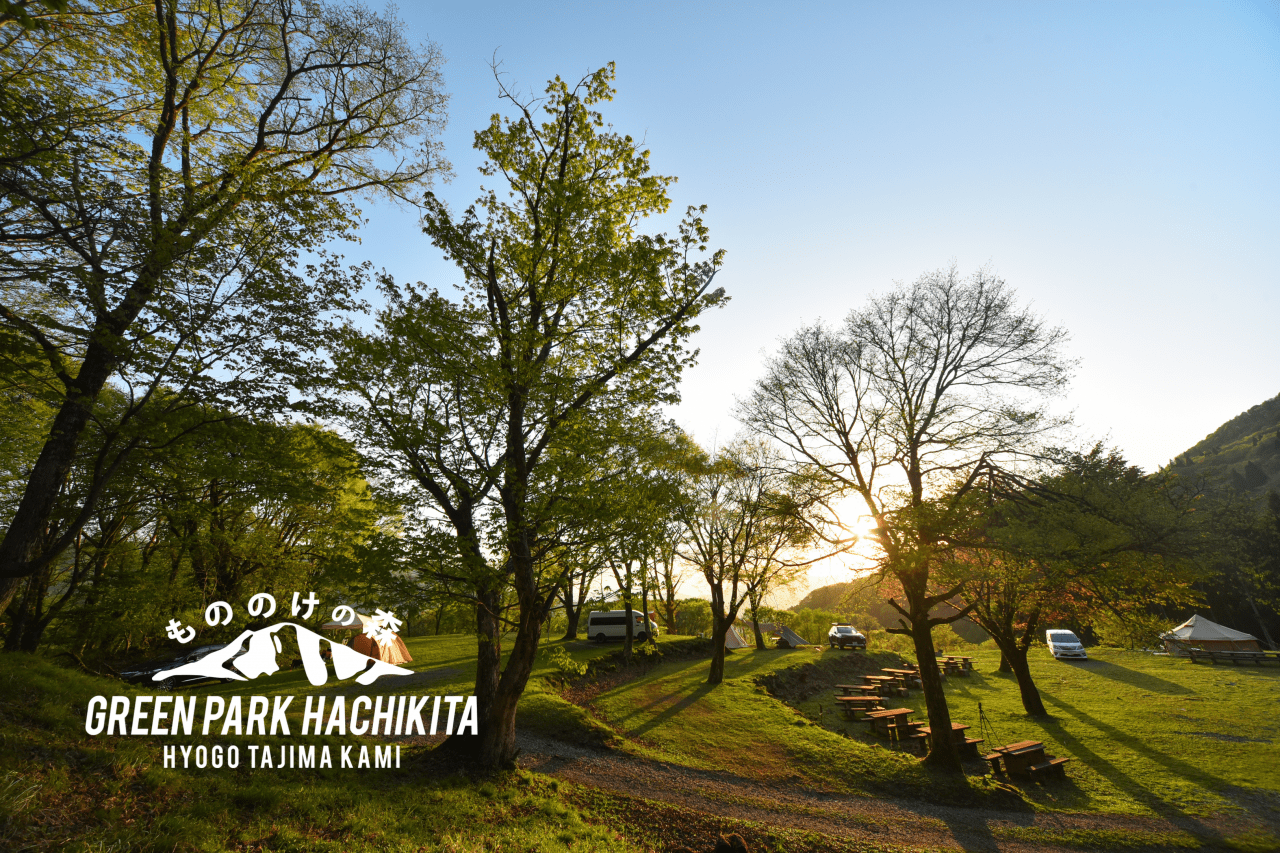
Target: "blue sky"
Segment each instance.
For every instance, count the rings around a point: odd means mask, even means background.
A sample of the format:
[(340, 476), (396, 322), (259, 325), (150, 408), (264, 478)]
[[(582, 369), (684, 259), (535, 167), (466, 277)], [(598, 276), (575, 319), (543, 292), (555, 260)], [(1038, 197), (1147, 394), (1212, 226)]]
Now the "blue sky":
[[(839, 319), (874, 293), (955, 261), (964, 273), (987, 263), (1053, 323), (1068, 327), (1080, 368), (1066, 401), (1084, 437), (1107, 437), (1139, 465), (1157, 467), (1242, 410), (1280, 393), (1280, 143), (1280, 4), (1274, 2), (693, 4), (677, 3), (478, 4), (419, 2), (399, 10), (412, 39), (437, 41), (446, 56), (445, 81), (452, 98), (444, 143), (457, 177), (437, 191), (459, 210), (479, 193), (472, 134), (501, 109), (489, 64), (496, 52), (509, 83), (537, 93), (554, 74), (574, 79), (615, 60), (618, 96), (603, 112), (616, 129), (646, 139), (655, 172), (678, 176), (673, 209), (706, 203), (714, 245), (728, 250), (721, 284), (734, 301), (704, 319), (699, 366), (686, 377), (676, 418), (704, 442), (729, 439), (737, 428), (729, 409), (758, 377), (763, 353), (805, 321)], [(412, 211), (367, 205), (370, 224), (348, 258), (372, 260), (397, 276), (445, 288), (458, 277), (421, 234)]]

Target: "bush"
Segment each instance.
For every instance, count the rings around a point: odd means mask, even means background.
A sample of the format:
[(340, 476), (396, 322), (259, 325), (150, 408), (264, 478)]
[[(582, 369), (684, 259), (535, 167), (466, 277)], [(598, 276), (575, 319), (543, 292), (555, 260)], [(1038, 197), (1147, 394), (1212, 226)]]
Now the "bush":
[(1162, 645), (1159, 635), (1168, 629), (1167, 619), (1157, 616), (1144, 613), (1128, 614), (1123, 618), (1108, 612), (1093, 618), (1092, 626), (1101, 645), (1131, 649), (1138, 648), (1154, 648)]
[(676, 633), (685, 636), (696, 636), (710, 631), (712, 627), (712, 619), (709, 601), (702, 599), (685, 599), (677, 602), (676, 608)]
[[(872, 649), (892, 651), (901, 655), (915, 657), (914, 641), (910, 636), (901, 634), (892, 634), (882, 630), (875, 630), (868, 633), (868, 647)], [(950, 624), (934, 626), (932, 633), (934, 648), (944, 654), (969, 653), (976, 647), (957, 634)]]

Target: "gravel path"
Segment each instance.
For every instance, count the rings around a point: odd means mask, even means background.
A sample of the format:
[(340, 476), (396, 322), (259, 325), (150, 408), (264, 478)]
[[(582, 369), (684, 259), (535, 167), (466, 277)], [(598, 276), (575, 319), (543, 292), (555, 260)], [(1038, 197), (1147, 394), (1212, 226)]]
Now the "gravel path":
[(1051, 833), (1115, 831), (1168, 833), (1180, 830), (1206, 840), (1203, 850), (1231, 849), (1221, 842), (1227, 835), (1241, 833), (1251, 825), (1243, 821), (1225, 818), (1206, 820), (1181, 815), (1159, 818), (1077, 813), (1051, 814), (956, 807), (919, 802), (839, 795), (776, 785), (765, 785), (727, 773), (703, 771), (603, 750), (521, 735), (521, 765), (535, 771), (623, 795), (673, 804), (722, 818), (806, 831), (903, 850), (1029, 851), (1082, 850), (1078, 845), (1068, 848), (1007, 837), (1029, 827)]

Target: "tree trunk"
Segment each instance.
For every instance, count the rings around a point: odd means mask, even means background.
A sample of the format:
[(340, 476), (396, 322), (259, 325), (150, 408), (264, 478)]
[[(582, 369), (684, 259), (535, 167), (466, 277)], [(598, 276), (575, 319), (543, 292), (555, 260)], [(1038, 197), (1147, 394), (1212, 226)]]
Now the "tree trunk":
[(643, 622), (644, 627), (643, 632), (645, 635), (647, 645), (653, 645), (655, 641), (650, 624), (648, 597), (647, 593), (648, 589), (646, 570), (642, 562), (641, 587)]
[(731, 623), (720, 615), (713, 612), (712, 644), (712, 654), (709, 674), (707, 680), (707, 684), (716, 685), (722, 683), (724, 678), (726, 650), (725, 645), (725, 640)]
[(1276, 646), (1262, 617), (1256, 604), (1255, 598), (1251, 593), (1247, 593), (1246, 597), (1251, 607), (1254, 616), (1260, 628), (1267, 646), (1272, 650), (1276, 650)]
[(999, 666), (997, 671), (1003, 673), (1009, 673), (1013, 671), (1008, 658), (1002, 649), (1001, 653)]
[(751, 611), (751, 616), (756, 647), (758, 651), (763, 651), (768, 649), (767, 645), (759, 626), (759, 603), (756, 598), (749, 599)]
[(1033, 717), (1045, 717), (1049, 716), (1031, 675), (1028, 662), (1028, 648), (1019, 645), (1007, 652), (1014, 673), (1019, 687), (1022, 703), (1026, 712)]
[(541, 624), (539, 620), (531, 619), (520, 626), (508, 659), (487, 712), (481, 709), (476, 754), (481, 767), (489, 772), (513, 767), (517, 755), (515, 722), (519, 699), (523, 693), (535, 661)]
[(35, 607), (36, 588), (39, 584), (40, 577), (33, 576), (25, 579), (23, 592), (11, 606), (8, 613), (8, 631), (5, 638), (4, 651), (11, 652), (23, 650), (23, 641), (27, 631), (29, 623), (38, 621), (38, 617), (33, 611)]
[[(934, 650), (928, 613), (913, 614), (911, 628), (930, 728), (933, 732), (950, 733), (952, 725)], [(932, 738), (932, 744), (924, 763), (936, 768), (962, 775), (963, 767), (958, 750), (951, 736)]]
[(478, 647), (477, 652), (477, 669), (474, 693), (480, 718), (480, 742), (476, 745), (475, 757), (484, 764), (485, 748), (492, 750), (492, 745), (486, 746), (486, 738), (497, 737), (499, 733), (495, 726), (500, 724), (504, 710), (498, 706), (498, 694), (501, 671), (501, 623), (499, 617), (501, 598), (501, 589), (491, 588), (478, 591), (476, 613)]
[(562, 598), (565, 608), (567, 625), (563, 639), (567, 641), (576, 640), (581, 612), (581, 603), (575, 606), (574, 597), (574, 586), (572, 577), (568, 577), (564, 585)]

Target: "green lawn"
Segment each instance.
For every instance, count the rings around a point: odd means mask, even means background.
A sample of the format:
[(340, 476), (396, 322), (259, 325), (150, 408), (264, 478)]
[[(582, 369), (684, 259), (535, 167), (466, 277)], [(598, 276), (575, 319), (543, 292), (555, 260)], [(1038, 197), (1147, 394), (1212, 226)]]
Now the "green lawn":
[[(946, 684), (954, 720), (978, 727), (978, 702), (989, 720), (989, 744), (1039, 738), (1053, 754), (1073, 757), (1065, 784), (1012, 783), (984, 776), (985, 765), (974, 762), (966, 782), (934, 778), (913, 758), (864, 733), (865, 725), (845, 722), (832, 708), (830, 684), (849, 677), (837, 671), (856, 659), (851, 653), (812, 649), (791, 652), (742, 650), (729, 655), (725, 684), (709, 688), (706, 659), (674, 659), (598, 695), (587, 711), (569, 703), (553, 690), (563, 676), (550, 651), (542, 653), (518, 718), (521, 730), (609, 743), (618, 749), (683, 765), (842, 793), (1054, 811), (1081, 811), (1191, 818), (1241, 809), (1251, 794), (1280, 791), (1280, 734), (1273, 714), (1280, 696), (1280, 668), (1217, 668), (1146, 654), (1099, 650), (1088, 663), (1058, 663), (1040, 651), (1031, 661), (1053, 719), (1037, 722), (1023, 715), (1013, 677), (997, 675), (995, 653), (977, 652), (977, 673)], [(439, 850), (642, 850), (643, 838), (626, 838), (609, 815), (636, 808), (597, 793), (584, 797), (545, 777), (520, 772), (480, 784), (444, 777), (416, 761), (426, 747), (407, 747), (404, 771), (206, 771), (162, 769), (159, 737), (91, 738), (84, 735), (84, 709), (90, 695), (146, 692), (56, 666), (35, 656), (0, 654), (0, 848), (44, 850), (89, 849)], [(474, 637), (450, 636), (408, 639), (418, 677), (379, 679), (373, 691), (468, 695), (474, 680)], [(312, 688), (299, 670), (255, 682), (200, 688), (199, 693), (254, 695), (332, 693), (346, 688)], [(618, 648), (581, 643), (560, 644), (574, 661), (585, 662)], [(1090, 841), (1033, 834), (1019, 840), (1089, 845)], [(891, 664), (897, 657), (883, 651), (869, 656), (868, 670)], [(1276, 837), (1237, 839), (1251, 849), (1269, 849)], [(771, 677), (780, 699), (770, 695), (760, 681)], [(1105, 846), (1138, 844), (1120, 834)], [(902, 704), (922, 708), (918, 691)], [(296, 736), (261, 742), (303, 742)]]
[[(984, 762), (971, 762), (968, 792), (927, 778), (917, 761), (867, 732), (865, 724), (846, 721), (834, 707), (830, 688), (785, 706), (762, 691), (757, 679), (798, 663), (814, 664), (810, 681), (823, 683), (824, 669), (849, 659), (849, 654), (833, 650), (792, 652), (744, 650), (730, 655), (724, 684), (714, 690), (705, 685), (706, 661), (681, 662), (600, 695), (595, 704), (603, 718), (627, 739), (627, 748), (665, 760), (764, 779), (800, 776), (809, 786), (854, 792), (911, 796), (926, 784), (931, 798), (978, 801), (1014, 792), (1037, 809), (1196, 818), (1241, 811), (1251, 794), (1280, 792), (1280, 728), (1274, 715), (1280, 696), (1280, 668), (1221, 668), (1137, 652), (1097, 649), (1089, 662), (1056, 662), (1043, 650), (1032, 654), (1032, 669), (1053, 719), (1032, 720), (1023, 711), (1014, 677), (996, 673), (998, 652), (976, 652), (976, 672), (967, 678), (951, 677), (946, 686), (953, 721), (969, 724), (991, 746), (1026, 739), (1043, 740), (1049, 753), (1070, 758), (1067, 783), (992, 782)], [(923, 695), (913, 690), (910, 698), (894, 701), (924, 714)], [(889, 664), (889, 654), (875, 653), (876, 667)], [(979, 724), (979, 702), (989, 723), (984, 732)]]
[[(511, 773), (480, 784), (415, 763), (423, 748), (405, 748), (404, 770), (230, 770), (164, 769), (160, 753), (165, 742), (219, 741), (215, 738), (89, 737), (84, 733), (86, 705), (92, 695), (144, 695), (152, 692), (73, 671), (28, 654), (0, 654), (0, 809), (0, 849), (50, 851), (222, 851), (432, 851), (466, 853), (494, 850), (635, 851), (642, 848), (616, 831), (607, 819), (574, 806), (557, 781), (526, 773)], [(460, 663), (457, 650), (475, 646), (473, 638), (451, 638), (417, 643), (425, 663)], [(311, 688), (305, 681), (293, 686), (283, 677), (259, 683), (253, 693), (263, 695)], [(352, 740), (295, 737), (243, 739), (255, 743), (348, 743)], [(450, 688), (469, 694), (470, 684), (450, 681)]]

